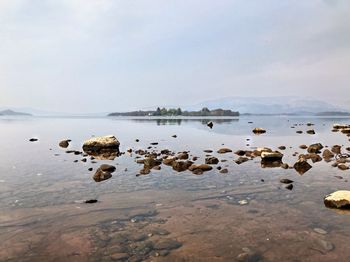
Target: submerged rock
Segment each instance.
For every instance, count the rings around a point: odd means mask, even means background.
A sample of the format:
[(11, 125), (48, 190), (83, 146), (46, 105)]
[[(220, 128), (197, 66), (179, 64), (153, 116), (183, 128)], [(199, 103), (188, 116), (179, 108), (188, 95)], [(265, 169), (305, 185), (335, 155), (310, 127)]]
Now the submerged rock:
[(213, 169), (212, 166), (211, 166), (207, 164), (203, 164), (195, 165), (197, 164), (193, 164), (188, 168), (191, 172), (192, 170), (192, 173), (197, 174), (201, 174), (206, 171), (209, 171)]
[(341, 190), (331, 193), (331, 194), (326, 196), (324, 200), (324, 203), (326, 207), (333, 208), (349, 208), (350, 206), (350, 191), (345, 190)]
[(241, 164), (248, 161), (250, 159), (246, 157), (240, 157), (236, 160), (235, 161), (236, 164)]
[(294, 165), (294, 169), (301, 175), (302, 175), (311, 169), (313, 167), (303, 158), (299, 159)]

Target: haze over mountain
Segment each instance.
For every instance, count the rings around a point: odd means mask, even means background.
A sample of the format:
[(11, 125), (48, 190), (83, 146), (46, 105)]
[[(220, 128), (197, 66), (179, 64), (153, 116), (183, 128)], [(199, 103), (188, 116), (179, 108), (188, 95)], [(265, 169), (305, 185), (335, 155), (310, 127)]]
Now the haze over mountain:
[(343, 108), (339, 106), (336, 106), (330, 103), (315, 99), (309, 98), (305, 98), (290, 96), (292, 97), (284, 96), (278, 97), (230, 97), (205, 101), (201, 103), (184, 108), (190, 110), (197, 110), (204, 107), (208, 107), (209, 109), (222, 108), (238, 111), (242, 114), (246, 113), (255, 114), (297, 114), (316, 113), (334, 111), (348, 111), (350, 108)]

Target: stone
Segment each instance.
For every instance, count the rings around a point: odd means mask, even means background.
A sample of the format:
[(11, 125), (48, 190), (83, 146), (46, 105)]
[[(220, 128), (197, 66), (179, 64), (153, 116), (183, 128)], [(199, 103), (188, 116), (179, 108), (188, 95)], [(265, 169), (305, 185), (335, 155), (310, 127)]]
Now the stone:
[(146, 168), (144, 168), (140, 170), (139, 173), (139, 174), (144, 175), (146, 175), (150, 173), (150, 169)]
[(93, 177), (93, 178), (95, 181), (96, 182), (101, 182), (105, 180), (110, 179), (112, 176), (112, 174), (108, 172), (106, 172), (102, 171), (99, 167)]
[(68, 148), (69, 144), (71, 141), (72, 140), (67, 139), (69, 140), (63, 140), (59, 142), (59, 146), (63, 148)]
[(306, 145), (300, 145), (299, 148), (302, 149), (307, 149), (309, 147)]
[(213, 125), (213, 121), (212, 123), (211, 121), (207, 123), (207, 126), (211, 129), (212, 129), (214, 124)]
[(218, 150), (217, 153), (222, 154), (228, 153), (232, 152), (232, 150), (228, 148), (222, 148)]
[(326, 159), (330, 159), (334, 157), (335, 156), (329, 149), (325, 149), (322, 154), (322, 156)]
[(350, 168), (346, 165), (344, 164), (340, 164), (336, 167), (339, 167), (337, 168), (344, 171), (349, 169)]
[(172, 162), (172, 166), (173, 170), (180, 172), (186, 171), (193, 163), (193, 162), (188, 160), (186, 161), (174, 161)]
[(35, 142), (39, 140), (36, 138), (32, 138), (28, 140), (31, 142)]
[(286, 150), (286, 146), (279, 146), (278, 148), (281, 150)]
[(94, 137), (90, 139), (85, 141), (83, 145), (83, 150), (86, 151), (90, 151), (88, 150), (95, 151), (99, 151), (99, 150), (108, 148), (115, 149), (119, 149), (119, 145), (120, 145), (119, 141), (117, 140), (115, 136), (111, 135), (107, 136), (99, 137)]
[(188, 169), (193, 172), (197, 170), (201, 170), (202, 172), (209, 171), (213, 169), (212, 166), (211, 166), (207, 164), (200, 164), (198, 165), (195, 164), (191, 165)]
[(100, 167), (100, 170), (104, 171), (102, 172), (107, 172), (111, 173), (115, 172), (116, 168), (115, 166), (110, 165), (106, 164), (102, 164)]
[(85, 203), (90, 204), (96, 203), (99, 201), (95, 199), (89, 199), (91, 200), (86, 200)]
[(240, 157), (236, 160), (235, 161), (236, 164), (241, 164), (248, 161), (250, 159), (246, 157)]
[(289, 190), (292, 190), (294, 186), (292, 185), (294, 184), (290, 184), (285, 187), (285, 188)]
[(289, 165), (287, 163), (283, 163), (279, 166), (284, 169), (289, 169)]
[(228, 169), (227, 168), (225, 168), (219, 171), (221, 172), (219, 173), (223, 174), (227, 174), (228, 173)]
[(344, 128), (346, 129), (342, 129), (341, 132), (344, 134), (350, 134), (350, 128)]
[(313, 144), (309, 146), (307, 150), (309, 154), (310, 153), (314, 153), (318, 154), (321, 152), (319, 151), (323, 149), (323, 145), (319, 143), (315, 143), (317, 144)]
[(302, 134), (304, 132), (300, 130), (299, 130), (295, 132), (298, 134)]
[(174, 157), (168, 157), (164, 159), (162, 160), (164, 161), (162, 161), (164, 165), (171, 166), (174, 161), (176, 161), (176, 158)]
[(157, 250), (172, 250), (180, 248), (182, 245), (181, 243), (175, 240), (169, 239), (164, 239), (159, 241), (154, 244), (154, 249)]
[(306, 133), (309, 134), (314, 135), (315, 133), (315, 132), (312, 128), (311, 130), (307, 130)]
[(341, 154), (341, 146), (339, 145), (334, 145), (331, 150), (331, 152), (333, 152), (335, 154)]
[(286, 184), (290, 184), (294, 182), (293, 180), (287, 179), (281, 179), (280, 182)]
[(262, 128), (254, 128), (252, 132), (255, 134), (262, 134), (266, 133), (266, 130)]
[(277, 151), (271, 152), (267, 152), (265, 151), (261, 153), (261, 159), (267, 161), (275, 161), (282, 160), (283, 156), (283, 154)]
[(350, 206), (350, 191), (344, 190), (338, 190), (340, 191), (336, 191), (328, 195), (324, 198), (324, 203), (326, 207), (333, 208), (349, 208)]
[(143, 162), (144, 164), (144, 168), (147, 169), (152, 169), (153, 167), (161, 165), (162, 161), (163, 160), (156, 159), (152, 157), (146, 157)]
[(211, 157), (207, 157), (205, 160), (205, 163), (210, 165), (214, 165), (219, 163), (219, 159), (213, 156), (209, 156)]
[(311, 169), (313, 167), (304, 159), (302, 158), (298, 160), (294, 165), (294, 169), (301, 175), (302, 175)]
[(314, 228), (313, 230), (317, 233), (324, 235), (328, 234), (326, 233), (328, 232), (323, 229), (319, 228)]
[(189, 158), (189, 154), (186, 152), (182, 152), (178, 154), (177, 157), (178, 159), (183, 160), (187, 160)]
[(244, 156), (246, 153), (247, 152), (243, 150), (239, 150), (234, 153), (239, 156)]

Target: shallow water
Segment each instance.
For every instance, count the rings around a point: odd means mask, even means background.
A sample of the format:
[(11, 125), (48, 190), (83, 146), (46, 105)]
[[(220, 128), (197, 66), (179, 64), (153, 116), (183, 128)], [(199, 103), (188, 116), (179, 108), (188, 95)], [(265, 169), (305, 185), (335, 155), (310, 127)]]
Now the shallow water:
[[(234, 161), (238, 157), (232, 153), (220, 155), (215, 151), (223, 147), (246, 150), (257, 147), (270, 147), (274, 149), (282, 145), (286, 146), (283, 161), (293, 166), (298, 157), (291, 154), (305, 152), (298, 145), (318, 142), (330, 146), (337, 144), (349, 146), (348, 136), (331, 132), (333, 123), (350, 123), (350, 118), (243, 117), (236, 119), (213, 119), (214, 127), (210, 130), (206, 125), (209, 119), (171, 119), (81, 118), (7, 118), (1, 117), (0, 122), (1, 138), (0, 149), (0, 261), (277, 261), (349, 261), (350, 215), (347, 211), (327, 209), (323, 203), (324, 196), (336, 190), (349, 189), (350, 171), (341, 171), (324, 162), (315, 163), (310, 171), (301, 176), (293, 169), (261, 168), (259, 157), (238, 166)], [(112, 161), (81, 162), (82, 155), (67, 154), (64, 149), (58, 147), (58, 142), (63, 139), (72, 139), (69, 149), (81, 150), (82, 143), (93, 135), (99, 136), (113, 134), (121, 141), (121, 151), (145, 149), (153, 142), (160, 143), (152, 149), (169, 149), (176, 152), (190, 151), (191, 156), (199, 156), (197, 163), (203, 163), (206, 154), (202, 151), (211, 148), (220, 160), (228, 160), (217, 165), (229, 170), (228, 174), (221, 174), (215, 169), (198, 176), (187, 171), (179, 173), (166, 166), (145, 176), (136, 176), (142, 166), (135, 163), (135, 155), (126, 153)], [(117, 166), (117, 170), (111, 179), (97, 183), (92, 179), (94, 172), (89, 172), (88, 168), (93, 167), (95, 171), (103, 162)], [(285, 185), (280, 183), (281, 177), (294, 180), (292, 191), (285, 189)], [(256, 136), (250, 131), (255, 127), (267, 128), (267, 134)], [(296, 130), (306, 130), (314, 128), (317, 135), (295, 134)], [(99, 199), (97, 204), (84, 204), (87, 199)], [(32, 143), (27, 140), (36, 136), (40, 141)], [(315, 126), (307, 127), (306, 122), (313, 122)], [(291, 128), (296, 123), (302, 125)]]

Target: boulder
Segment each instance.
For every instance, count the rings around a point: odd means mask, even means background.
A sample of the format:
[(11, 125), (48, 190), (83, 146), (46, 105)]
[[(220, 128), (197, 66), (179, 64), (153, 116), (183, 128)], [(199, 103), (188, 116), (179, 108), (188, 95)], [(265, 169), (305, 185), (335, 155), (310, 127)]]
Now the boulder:
[(212, 123), (211, 121), (207, 123), (207, 126), (211, 129), (212, 129), (214, 124), (213, 125), (213, 121)]
[(277, 161), (282, 160), (283, 156), (283, 154), (277, 151), (271, 152), (263, 151), (261, 154), (261, 159), (265, 161)]
[(323, 152), (322, 156), (326, 159), (330, 159), (334, 157), (335, 156), (329, 149), (325, 149)]
[(307, 134), (311, 134), (311, 135), (315, 134), (315, 132), (312, 128), (311, 130), (307, 130), (306, 132)]
[(344, 190), (340, 190), (330, 194), (325, 197), (324, 202), (325, 206), (331, 208), (349, 208), (350, 206), (350, 191)]
[(192, 171), (199, 169), (203, 171), (203, 172), (212, 170), (213, 169), (212, 166), (211, 166), (207, 164), (201, 164), (195, 165), (197, 164), (193, 164), (188, 168), (191, 172)]
[(339, 145), (334, 145), (333, 147), (332, 145), (331, 152), (332, 152), (336, 154), (341, 154), (341, 146)]
[(110, 165), (106, 164), (102, 164), (99, 169), (103, 171), (103, 172), (107, 172), (111, 173), (115, 172), (116, 168), (115, 166)]
[(100, 182), (108, 179), (112, 177), (112, 174), (108, 172), (106, 172), (102, 171), (99, 167), (93, 177), (93, 178), (95, 181), (96, 182)]
[(119, 150), (119, 146), (120, 144), (116, 137), (112, 135), (108, 135), (110, 136), (96, 137), (94, 137), (84, 142), (83, 146), (83, 150), (87, 152), (87, 151), (98, 152), (105, 149), (112, 149)]

